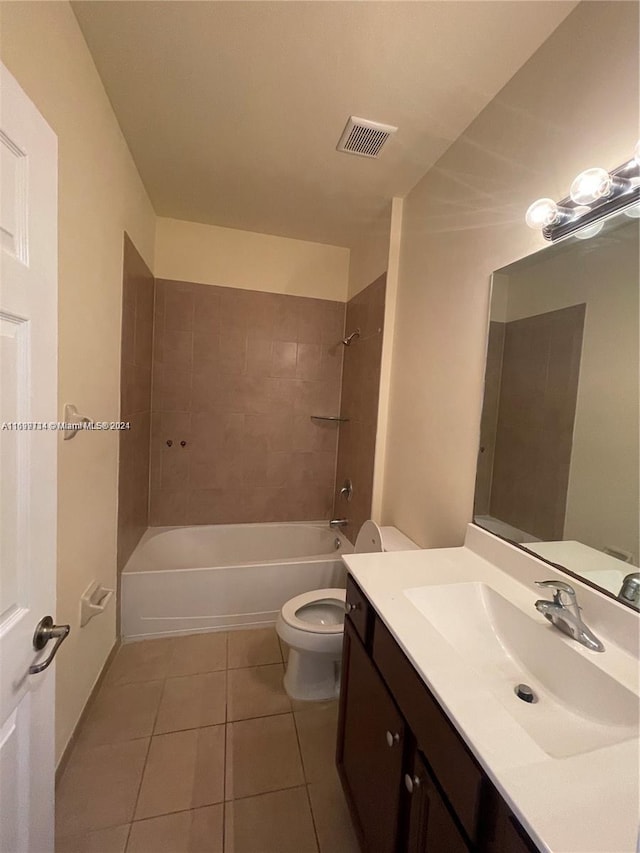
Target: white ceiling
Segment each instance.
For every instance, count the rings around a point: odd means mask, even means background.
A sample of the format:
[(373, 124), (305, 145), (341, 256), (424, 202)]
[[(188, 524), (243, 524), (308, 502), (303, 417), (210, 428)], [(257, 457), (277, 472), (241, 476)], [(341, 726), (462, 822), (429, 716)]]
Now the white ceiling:
[[(158, 215), (345, 246), (352, 244), (393, 195), (405, 195), (577, 4), (558, 0), (523, 0), (516, 2), (433, 0), (426, 2), (322, 2), (270, 2), (165, 0), (150, 2), (74, 2), (73, 7), (153, 205)], [(338, 152), (334, 149), (350, 114), (399, 126), (376, 161)]]

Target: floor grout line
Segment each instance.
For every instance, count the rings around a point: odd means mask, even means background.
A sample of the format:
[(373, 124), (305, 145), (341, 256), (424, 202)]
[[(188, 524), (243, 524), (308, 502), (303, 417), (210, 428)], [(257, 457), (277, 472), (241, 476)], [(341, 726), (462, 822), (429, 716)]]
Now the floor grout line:
[(303, 756), (303, 752), (298, 727), (298, 722), (295, 713), (292, 713), (299, 755), (303, 773), (304, 785), (313, 827), (317, 850), (320, 851), (320, 843), (316, 821), (309, 791), (309, 782), (307, 776), (307, 772)]
[(145, 775), (154, 734), (157, 721), (164, 694), (166, 682), (166, 677), (162, 683), (162, 689), (151, 729), (151, 732), (140, 779), (135, 799), (125, 847), (125, 853), (129, 845), (129, 840), (137, 809), (139, 799)]
[(221, 806), (225, 804), (223, 800), (213, 802), (200, 805), (194, 807), (177, 809), (170, 811), (152, 815), (131, 821), (131, 825), (145, 822), (172, 815), (187, 813), (207, 809), (219, 805)]
[(225, 800), (225, 803), (231, 803), (267, 796), (284, 791), (295, 790), (299, 788), (303, 788), (307, 786), (307, 782), (302, 782), (300, 783), (287, 785), (269, 790), (256, 793), (239, 796)]
[[(117, 687), (141, 685), (156, 681), (162, 684), (149, 735), (121, 740), (114, 740), (96, 746), (113, 746), (138, 740), (148, 739), (147, 746), (131, 815), (128, 822), (124, 851), (129, 849), (133, 825), (169, 815), (195, 811), (212, 806), (222, 805), (222, 825), (221, 836), (224, 853), (229, 842), (227, 820), (232, 810), (227, 807), (237, 801), (253, 799), (304, 787), (312, 823), (317, 852), (321, 851), (319, 833), (310, 793), (310, 782), (304, 760), (297, 715), (306, 710), (316, 710), (313, 702), (307, 707), (294, 707), (292, 703), (288, 709), (263, 713), (258, 711), (249, 716), (234, 720), (230, 720), (230, 673), (279, 666), (285, 670), (287, 664), (282, 645), (277, 637), (280, 659), (263, 663), (245, 663), (240, 666), (229, 666), (230, 649), (229, 632), (225, 639), (225, 664), (222, 668), (186, 674), (169, 674), (166, 670), (160, 677), (146, 678), (108, 684), (105, 677), (105, 687)], [(224, 734), (222, 773), (223, 799), (216, 803), (201, 804), (197, 807), (181, 808), (159, 814), (135, 818), (143, 785), (149, 765), (149, 759), (154, 737), (224, 726)], [(231, 796), (232, 792), (228, 783), (228, 772), (232, 763), (232, 746), (230, 741), (233, 724), (280, 717), (291, 713), (302, 774), (302, 780), (295, 784), (289, 784), (264, 791), (241, 796)], [(191, 725), (162, 732), (156, 732), (160, 712), (167, 690), (167, 682), (182, 679), (209, 675), (224, 671), (224, 721), (201, 725)], [(178, 650), (172, 648), (167, 654), (166, 669), (173, 663), (177, 665), (184, 654), (177, 654)], [(107, 828), (113, 828), (126, 825), (121, 822)], [(260, 707), (260, 701), (255, 700), (255, 708)]]
[(226, 664), (225, 673), (225, 717), (223, 765), (223, 802), (222, 825), (222, 853), (226, 853), (227, 841), (227, 805), (226, 801), (227, 789), (227, 779), (228, 739), (230, 735), (229, 706), (229, 653), (230, 645), (228, 631), (226, 637), (226, 649), (225, 660)]

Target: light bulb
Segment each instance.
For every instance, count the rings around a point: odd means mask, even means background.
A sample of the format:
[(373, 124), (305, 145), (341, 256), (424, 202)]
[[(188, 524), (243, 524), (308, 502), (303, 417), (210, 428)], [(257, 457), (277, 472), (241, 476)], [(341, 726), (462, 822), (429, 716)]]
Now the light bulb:
[(576, 177), (571, 186), (570, 193), (571, 198), (577, 205), (588, 205), (608, 196), (612, 193), (613, 184), (613, 180), (611, 176), (605, 169), (599, 168), (592, 168), (581, 173)]
[(525, 221), (528, 226), (533, 229), (538, 230), (555, 223), (559, 217), (558, 205), (551, 198), (541, 198), (531, 204), (526, 213)]
[(640, 141), (639, 139), (635, 146), (634, 153), (634, 159), (637, 165), (640, 166)]
[(576, 232), (574, 236), (578, 239), (584, 240), (589, 239), (595, 236), (600, 233), (604, 225), (604, 221), (600, 221), (585, 227)]
[(626, 209), (624, 213), (627, 217), (636, 219), (640, 217), (640, 204), (638, 204)]

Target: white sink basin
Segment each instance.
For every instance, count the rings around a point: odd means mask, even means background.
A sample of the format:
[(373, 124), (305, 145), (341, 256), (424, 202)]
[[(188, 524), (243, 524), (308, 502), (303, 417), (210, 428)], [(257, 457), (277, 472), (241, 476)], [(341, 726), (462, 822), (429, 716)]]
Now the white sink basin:
[[(639, 719), (639, 703), (636, 695), (594, 664), (576, 648), (572, 647), (552, 625), (540, 621), (535, 613), (531, 617), (483, 583), (460, 583), (408, 589), (403, 593), (467, 664), (477, 672), (483, 685), (490, 690), (515, 719), (549, 756), (559, 758), (586, 752), (636, 737)], [(514, 687), (523, 682), (533, 689), (538, 701), (530, 704), (517, 697)]]

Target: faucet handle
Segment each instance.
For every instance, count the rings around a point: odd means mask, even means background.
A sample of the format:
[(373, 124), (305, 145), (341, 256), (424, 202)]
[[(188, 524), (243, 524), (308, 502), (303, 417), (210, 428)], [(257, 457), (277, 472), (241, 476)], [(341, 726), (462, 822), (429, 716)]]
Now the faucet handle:
[[(545, 588), (551, 588), (555, 591), (553, 597), (555, 602), (564, 606), (571, 605), (576, 603), (576, 592), (572, 586), (565, 582), (557, 580), (545, 580), (543, 581), (534, 581), (537, 586)], [(567, 597), (563, 601), (563, 595)]]

